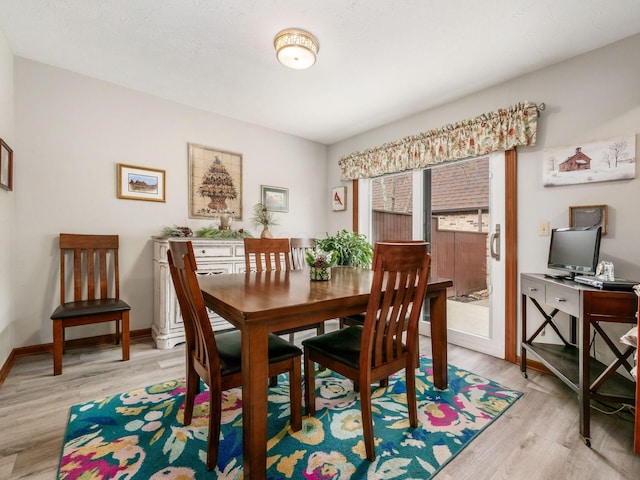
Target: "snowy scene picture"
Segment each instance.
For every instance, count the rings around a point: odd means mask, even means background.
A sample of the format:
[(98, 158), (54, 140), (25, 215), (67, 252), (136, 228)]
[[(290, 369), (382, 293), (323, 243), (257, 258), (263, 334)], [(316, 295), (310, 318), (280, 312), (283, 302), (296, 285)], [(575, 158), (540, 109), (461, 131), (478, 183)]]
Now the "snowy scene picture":
[(597, 182), (635, 178), (635, 134), (610, 138), (577, 145), (550, 148), (543, 151), (543, 186), (551, 186)]

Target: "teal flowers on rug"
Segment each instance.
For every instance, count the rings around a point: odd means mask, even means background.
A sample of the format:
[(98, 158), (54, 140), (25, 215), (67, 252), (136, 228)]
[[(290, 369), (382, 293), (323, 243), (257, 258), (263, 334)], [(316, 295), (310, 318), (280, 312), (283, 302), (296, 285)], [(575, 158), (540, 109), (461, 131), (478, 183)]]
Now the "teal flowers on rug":
[[(303, 430), (294, 433), (289, 430), (289, 396), (286, 376), (281, 376), (278, 386), (269, 390), (267, 477), (271, 479), (335, 480), (374, 478), (397, 479), (429, 479), (492, 422), (508, 409), (522, 394), (485, 378), (449, 365), (449, 388), (444, 391), (434, 389), (431, 360), (423, 357), (417, 377), (419, 427), (413, 430), (408, 423), (404, 374), (391, 377), (388, 387), (375, 389), (372, 400), (377, 459), (373, 462), (367, 461), (362, 436), (359, 400), (350, 381), (328, 370), (320, 372), (316, 375), (317, 407), (315, 418), (303, 417)], [(71, 410), (58, 472), (58, 479), (170, 479), (177, 480), (215, 478), (229, 480), (242, 478), (242, 389), (233, 389), (224, 393), (220, 446), (217, 469), (209, 473), (205, 469), (208, 415), (207, 393), (202, 393), (196, 398), (192, 425), (185, 427), (183, 423), (184, 380), (175, 380), (73, 406)]]

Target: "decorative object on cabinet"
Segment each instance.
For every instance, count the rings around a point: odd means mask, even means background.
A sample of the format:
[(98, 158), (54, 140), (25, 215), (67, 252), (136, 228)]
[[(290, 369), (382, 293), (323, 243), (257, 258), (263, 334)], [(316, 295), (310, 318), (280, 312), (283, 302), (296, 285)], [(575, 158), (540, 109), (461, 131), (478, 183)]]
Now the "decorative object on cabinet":
[(13, 188), (13, 151), (3, 139), (0, 139), (0, 188), (11, 191)]
[(286, 188), (261, 185), (261, 203), (265, 206), (267, 210), (274, 212), (288, 212), (289, 206), (289, 196), (288, 189)]
[(607, 235), (608, 215), (608, 205), (591, 205), (587, 206), (569, 206), (569, 227), (581, 227), (602, 226), (602, 235)]
[(332, 190), (331, 199), (332, 211), (339, 211), (346, 210), (346, 187), (343, 186), (339, 187), (334, 187)]
[(146, 167), (140, 167), (122, 164), (117, 164), (117, 185), (118, 187), (117, 198), (122, 199), (141, 200), (148, 201), (165, 202), (165, 171)]
[(635, 135), (625, 135), (581, 144), (543, 149), (543, 186), (551, 186), (590, 183), (606, 181), (635, 178)]
[(242, 220), (242, 154), (225, 151), (194, 144), (189, 144), (189, 183), (190, 189), (189, 196), (190, 210), (188, 215), (192, 218), (219, 218), (221, 214), (232, 214), (235, 219)]
[[(167, 349), (179, 344), (185, 342), (185, 333), (179, 306), (170, 275), (167, 257), (168, 238), (160, 237), (153, 237), (154, 293), (154, 310), (152, 330), (152, 336), (158, 349)], [(171, 240), (191, 241), (193, 246), (199, 275), (213, 275), (227, 273), (240, 273), (245, 272), (244, 246), (243, 240), (229, 239), (222, 240), (191, 237), (175, 237)], [(233, 326), (216, 314), (209, 311), (210, 320), (214, 331), (231, 330)]]
[(171, 227), (167, 226), (163, 228), (162, 232), (162, 236), (167, 237), (189, 237), (193, 236), (193, 232), (190, 227), (186, 226), (180, 226), (174, 225)]
[(263, 229), (261, 233), (261, 238), (272, 238), (272, 234), (269, 230), (269, 226), (278, 224), (272, 212), (268, 209), (264, 203), (256, 203), (253, 208), (253, 216), (251, 220), (254, 225), (257, 226), (262, 225)]

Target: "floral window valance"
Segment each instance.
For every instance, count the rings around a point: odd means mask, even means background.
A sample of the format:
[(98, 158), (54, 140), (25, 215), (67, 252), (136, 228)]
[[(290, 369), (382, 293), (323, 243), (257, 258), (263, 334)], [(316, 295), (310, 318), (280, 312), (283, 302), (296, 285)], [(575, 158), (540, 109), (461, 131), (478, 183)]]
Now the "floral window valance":
[(523, 102), (510, 107), (483, 114), (475, 118), (448, 125), (441, 128), (406, 137), (398, 141), (387, 143), (377, 147), (345, 156), (339, 159), (342, 180), (350, 180), (373, 177), (412, 169), (425, 167), (459, 159), (484, 155), (499, 150), (508, 150), (517, 146), (534, 146), (536, 141), (538, 109), (535, 103)]

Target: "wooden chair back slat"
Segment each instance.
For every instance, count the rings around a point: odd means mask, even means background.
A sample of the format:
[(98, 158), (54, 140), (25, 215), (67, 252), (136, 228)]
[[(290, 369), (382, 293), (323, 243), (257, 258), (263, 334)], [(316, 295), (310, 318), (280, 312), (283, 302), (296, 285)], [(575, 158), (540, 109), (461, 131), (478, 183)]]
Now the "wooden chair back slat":
[(211, 371), (220, 374), (220, 360), (217, 354), (217, 347), (215, 337), (206, 309), (203, 297), (197, 279), (197, 264), (191, 242), (170, 242), (170, 248), (168, 255), (170, 270), (182, 315), (184, 325), (187, 348), (193, 352), (194, 359), (200, 364), (201, 368), (197, 368), (198, 372), (208, 380), (212, 380), (206, 372)]
[(289, 238), (244, 238), (245, 267), (248, 272), (254, 270), (253, 264), (256, 272), (291, 271), (291, 262), (290, 258), (291, 250)]
[(298, 270), (308, 268), (306, 261), (306, 252), (313, 249), (315, 246), (315, 238), (291, 238), (290, 241), (291, 253), (292, 267), (294, 270)]
[[(374, 274), (369, 302), (365, 318), (361, 354), (361, 365), (371, 364), (374, 369), (393, 362), (406, 354), (406, 345), (417, 341), (418, 323), (427, 286), (430, 263), (430, 256), (427, 252), (427, 246), (425, 242), (404, 243), (376, 243)], [(402, 337), (406, 329), (406, 338)]]
[[(118, 255), (119, 242), (117, 235), (94, 235), (60, 234), (60, 303), (76, 301), (112, 298), (119, 298), (119, 278)], [(67, 298), (66, 286), (69, 281), (73, 286), (73, 298)], [(70, 268), (74, 278), (67, 278), (67, 263), (71, 263)]]

